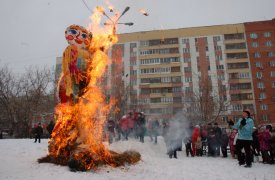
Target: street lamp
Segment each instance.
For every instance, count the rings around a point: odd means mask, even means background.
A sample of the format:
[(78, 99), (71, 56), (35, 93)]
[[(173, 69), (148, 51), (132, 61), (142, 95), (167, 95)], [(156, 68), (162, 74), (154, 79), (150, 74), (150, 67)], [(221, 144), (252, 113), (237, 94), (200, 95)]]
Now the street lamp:
[(116, 32), (116, 25), (120, 24), (130, 26), (131, 26), (135, 24), (133, 22), (129, 22), (123, 23), (119, 22), (119, 19), (124, 15), (125, 15), (126, 12), (129, 11), (130, 7), (128, 6), (127, 6), (118, 18), (114, 21), (106, 14), (104, 10), (101, 11), (103, 15), (109, 19), (111, 23), (109, 23), (105, 22), (104, 25), (112, 25), (113, 27), (113, 34), (117, 33)]

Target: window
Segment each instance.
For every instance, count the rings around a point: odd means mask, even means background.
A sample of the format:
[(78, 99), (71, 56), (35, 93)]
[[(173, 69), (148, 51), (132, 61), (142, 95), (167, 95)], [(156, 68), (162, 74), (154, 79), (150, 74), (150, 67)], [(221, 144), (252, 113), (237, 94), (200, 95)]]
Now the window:
[(267, 52), (267, 56), (270, 57), (274, 57), (275, 55), (275, 53), (273, 52)]
[(260, 109), (263, 110), (268, 110), (268, 105), (266, 104), (260, 104)]
[(254, 58), (260, 58), (261, 56), (259, 52), (255, 52), (254, 54)]
[(259, 99), (266, 99), (266, 94), (263, 92), (259, 94)]
[(270, 61), (269, 63), (270, 67), (274, 67), (275, 65), (275, 61)]
[(266, 43), (265, 41), (265, 46), (267, 47), (271, 47), (272, 46), (272, 42), (271, 41), (267, 41)]
[(177, 92), (181, 92), (181, 87), (173, 87), (172, 90), (172, 92), (176, 93)]
[(263, 82), (259, 82), (258, 81), (257, 86), (259, 89), (264, 89), (265, 87)]
[(137, 70), (131, 70), (130, 73), (132, 75), (137, 75)]
[(258, 79), (262, 79), (263, 75), (262, 76), (262, 72), (256, 72), (256, 76)]
[(275, 77), (275, 71), (271, 71), (270, 74), (271, 77)]
[(144, 98), (146, 99), (140, 99), (140, 104), (149, 104), (150, 103), (150, 99), (148, 98)]
[(219, 76), (218, 74), (217, 79), (223, 81), (221, 80), (225, 80), (225, 76), (222, 74), (220, 75)]
[(267, 114), (263, 114), (262, 116), (262, 120), (265, 121), (269, 121), (269, 116)]
[(256, 67), (262, 68), (263, 67), (262, 62), (257, 61), (256, 64), (255, 62)]
[(167, 83), (171, 82), (171, 77), (161, 77), (161, 82), (163, 83)]
[(264, 37), (271, 37), (271, 32), (265, 32), (264, 35)]
[(206, 56), (206, 60), (209, 61), (210, 61), (210, 60), (209, 56)]
[(185, 77), (185, 82), (192, 82), (192, 77)]
[(150, 101), (152, 103), (161, 103), (161, 98), (151, 98)]
[(140, 46), (149, 46), (149, 41), (141, 41), (140, 44)]
[(275, 81), (273, 81), (272, 84), (272, 88), (275, 88)]
[(213, 41), (220, 41), (220, 39), (221, 41), (220, 36), (214, 36), (213, 39)]
[(257, 42), (252, 42), (251, 46), (255, 48), (259, 47), (259, 43)]
[(223, 60), (222, 55), (216, 55), (216, 60), (220, 61)]
[(219, 70), (224, 69), (224, 65), (218, 65), (215, 67)]
[(136, 64), (136, 60), (131, 60), (130, 63), (131, 66), (135, 66)]
[(180, 72), (181, 71), (180, 66), (176, 67), (171, 67), (171, 72)]
[(138, 46), (137, 45), (136, 43), (130, 43), (130, 48), (134, 48)]
[(185, 87), (185, 93), (191, 93), (192, 92), (192, 88), (190, 87)]
[(189, 53), (190, 51), (190, 49), (188, 48), (183, 48), (183, 53)]
[(248, 58), (247, 53), (227, 53), (226, 56), (228, 59), (238, 59), (247, 58), (247, 56)]
[(181, 76), (173, 76), (175, 77), (171, 77), (171, 81), (174, 83), (182, 82), (181, 81)]
[(214, 47), (215, 51), (221, 51), (222, 50), (221, 46), (216, 46)]
[(191, 62), (191, 58), (187, 57), (184, 57), (183, 59), (185, 63)]
[(259, 36), (255, 33), (251, 33), (250, 36), (250, 38), (255, 39), (259, 38), (257, 37)]
[(243, 109), (242, 104), (235, 104), (231, 105), (233, 106), (233, 111), (242, 111)]
[(206, 45), (205, 50), (208, 51), (208, 46), (207, 47)]
[(186, 73), (187, 72), (191, 72), (191, 70), (192, 72), (191, 67), (184, 67), (184, 72)]
[(238, 76), (238, 78), (242, 79), (249, 78), (250, 78), (250, 73), (248, 72), (240, 72)]
[(224, 34), (224, 39), (227, 40), (240, 39), (244, 39), (244, 33), (236, 33), (234, 34)]
[(189, 39), (182, 39), (182, 43), (184, 44), (189, 43)]
[(131, 80), (130, 83), (131, 86), (137, 85), (137, 80)]

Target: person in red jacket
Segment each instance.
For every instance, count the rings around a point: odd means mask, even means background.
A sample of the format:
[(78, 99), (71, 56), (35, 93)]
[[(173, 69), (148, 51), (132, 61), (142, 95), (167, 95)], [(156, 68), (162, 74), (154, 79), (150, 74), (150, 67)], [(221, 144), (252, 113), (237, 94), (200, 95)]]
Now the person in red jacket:
[(126, 115), (124, 115), (119, 121), (119, 126), (121, 127), (122, 135), (124, 136), (125, 140), (128, 140), (128, 123), (129, 121)]
[(196, 156), (201, 155), (201, 141), (200, 126), (198, 125), (196, 125), (193, 130), (192, 135), (192, 145), (193, 155)]
[(127, 116), (128, 122), (128, 134), (132, 135), (134, 130), (134, 125), (135, 121), (134, 123), (134, 117), (132, 112), (129, 112)]

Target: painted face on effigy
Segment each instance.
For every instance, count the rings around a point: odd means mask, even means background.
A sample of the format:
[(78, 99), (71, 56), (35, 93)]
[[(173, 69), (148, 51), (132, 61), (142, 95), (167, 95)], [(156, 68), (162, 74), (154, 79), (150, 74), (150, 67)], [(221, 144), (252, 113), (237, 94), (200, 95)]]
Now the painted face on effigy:
[(74, 45), (80, 48), (85, 48), (89, 45), (90, 41), (89, 33), (84, 27), (77, 25), (72, 25), (68, 27), (65, 32), (65, 37), (68, 43), (69, 44)]

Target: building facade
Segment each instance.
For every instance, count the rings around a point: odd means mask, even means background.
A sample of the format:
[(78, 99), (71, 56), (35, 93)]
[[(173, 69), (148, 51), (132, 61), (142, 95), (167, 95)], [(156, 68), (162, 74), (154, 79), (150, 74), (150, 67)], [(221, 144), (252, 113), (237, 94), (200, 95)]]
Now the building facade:
[(194, 109), (199, 108), (195, 104), (201, 100), (202, 111), (212, 110), (219, 117), (215, 121), (226, 123), (230, 119), (237, 122), (245, 108), (250, 110), (257, 125), (275, 123), (275, 30), (275, 18), (274, 20), (224, 25), (151, 31), (119, 34), (119, 42), (113, 46), (109, 52), (110, 64), (105, 75), (107, 96), (116, 98), (121, 111), (124, 115), (130, 111), (143, 111), (149, 117), (164, 120), (170, 120), (177, 112), (196, 113)]
[(111, 55), (111, 57), (116, 59), (116, 62), (120, 61), (122, 66), (121, 70), (124, 77), (122, 79), (125, 89), (129, 92), (125, 101), (129, 111), (143, 111), (149, 117), (155, 117), (159, 119), (169, 119), (176, 113), (180, 111), (187, 113), (192, 110), (190, 104), (190, 98), (197, 94), (204, 96), (204, 88), (210, 85), (205, 85), (205, 82), (209, 82), (211, 87), (210, 93), (211, 97), (223, 101), (225, 105), (219, 113), (219, 120), (225, 122), (230, 119), (237, 120), (241, 115), (243, 110), (248, 108), (255, 114), (255, 104), (250, 64), (249, 58), (244, 24), (234, 24), (232, 25), (225, 25), (202, 27), (140, 32), (119, 35), (119, 41), (115, 48), (114, 52), (119, 49), (123, 51), (117, 56)]
[(248, 49), (251, 68), (251, 72), (253, 81), (253, 88), (255, 96), (255, 100), (256, 118), (260, 123), (265, 124), (271, 124), (275, 125), (275, 70), (275, 19), (268, 21), (263, 21), (244, 23)]

